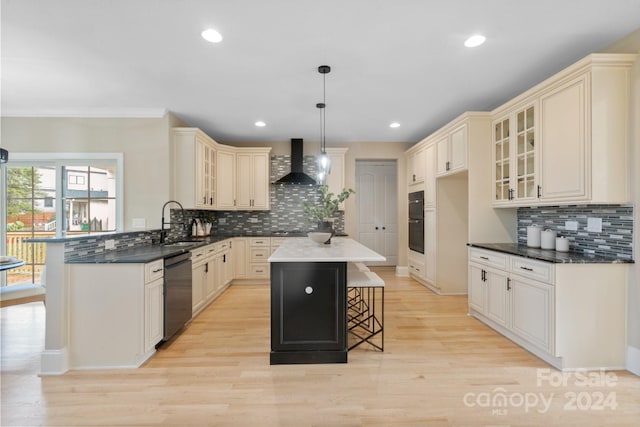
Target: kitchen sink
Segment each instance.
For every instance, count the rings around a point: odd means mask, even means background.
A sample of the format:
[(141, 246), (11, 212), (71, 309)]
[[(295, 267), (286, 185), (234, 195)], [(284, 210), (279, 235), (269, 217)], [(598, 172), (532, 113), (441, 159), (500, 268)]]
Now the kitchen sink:
[(198, 242), (188, 241), (177, 241), (179, 242), (165, 243), (164, 246), (167, 247), (189, 247), (198, 244)]

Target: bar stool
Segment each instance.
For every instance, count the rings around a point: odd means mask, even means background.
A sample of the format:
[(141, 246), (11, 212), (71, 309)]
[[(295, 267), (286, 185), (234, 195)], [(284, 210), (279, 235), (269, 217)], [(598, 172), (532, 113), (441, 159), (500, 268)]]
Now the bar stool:
[[(356, 340), (347, 348), (350, 350), (366, 342), (378, 350), (384, 351), (384, 281), (376, 274), (370, 271), (363, 271), (347, 268), (347, 287), (348, 291), (347, 306), (347, 319), (348, 331)], [(379, 344), (373, 339), (380, 334)]]

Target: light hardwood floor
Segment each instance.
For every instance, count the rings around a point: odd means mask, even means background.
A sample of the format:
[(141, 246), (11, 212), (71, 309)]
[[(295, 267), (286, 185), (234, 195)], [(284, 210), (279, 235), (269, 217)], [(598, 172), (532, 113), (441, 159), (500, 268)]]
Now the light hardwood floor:
[(269, 366), (269, 286), (233, 286), (203, 312), (177, 339), (165, 346), (141, 369), (121, 371), (73, 371), (62, 376), (42, 377), (37, 375), (44, 338), (44, 309), (41, 303), (1, 308), (1, 422), (2, 426), (161, 426), (388, 426), (513, 425), (640, 426), (640, 378), (626, 371), (602, 373), (608, 383), (596, 372), (585, 381), (574, 373), (566, 375), (566, 385), (559, 385), (562, 374), (466, 314), (465, 296), (440, 297), (410, 279), (394, 277), (392, 269), (376, 269), (386, 282), (385, 353), (358, 347), (349, 353), (349, 364), (299, 365)]

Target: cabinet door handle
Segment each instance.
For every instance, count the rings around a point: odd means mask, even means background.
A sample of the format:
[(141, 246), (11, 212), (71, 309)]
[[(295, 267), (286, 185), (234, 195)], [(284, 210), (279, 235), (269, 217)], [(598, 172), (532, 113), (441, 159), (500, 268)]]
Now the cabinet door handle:
[(446, 163), (446, 170), (449, 171), (450, 169), (450, 163), (448, 160)]
[(488, 261), (489, 259), (489, 258), (484, 256), (480, 256), (480, 258)]
[(481, 281), (483, 281), (484, 283), (485, 279), (485, 272), (482, 268), (481, 273)]
[(380, 228), (377, 226), (376, 225), (375, 230), (378, 230)]
[(511, 289), (511, 284), (510, 286), (511, 279), (509, 278), (507, 278), (507, 291), (510, 291)]
[(205, 273), (208, 273), (209, 271), (209, 265), (207, 262), (205, 265)]
[(382, 230), (386, 230), (386, 227), (384, 226), (383, 225)]
[(306, 286), (305, 288), (305, 292), (308, 296), (309, 295), (313, 293), (313, 288), (310, 286)]
[(528, 267), (521, 266), (520, 269), (531, 272), (534, 270), (532, 268), (528, 268)]
[(213, 198), (210, 198), (210, 205), (213, 205)]
[(223, 257), (223, 263), (226, 263), (226, 254), (224, 254)]
[(417, 181), (416, 180), (416, 176), (417, 175), (413, 174), (412, 177), (413, 182)]
[(541, 187), (539, 184), (537, 187), (537, 197), (540, 198), (541, 196)]

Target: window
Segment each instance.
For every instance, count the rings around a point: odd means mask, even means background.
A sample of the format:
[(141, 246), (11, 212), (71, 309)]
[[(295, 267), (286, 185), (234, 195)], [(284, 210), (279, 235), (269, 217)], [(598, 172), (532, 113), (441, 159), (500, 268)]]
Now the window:
[(47, 160), (48, 155), (23, 155), (12, 153), (12, 160), (2, 166), (2, 197), (5, 202), (2, 206), (2, 218), (5, 225), (0, 233), (0, 252), (27, 261), (25, 266), (5, 272), (2, 276), (1, 286), (22, 283), (38, 283), (46, 255), (46, 244), (25, 241), (34, 238), (61, 237), (72, 235), (120, 231), (122, 219), (122, 207), (119, 201), (122, 195), (122, 154), (114, 154), (58, 155)]

